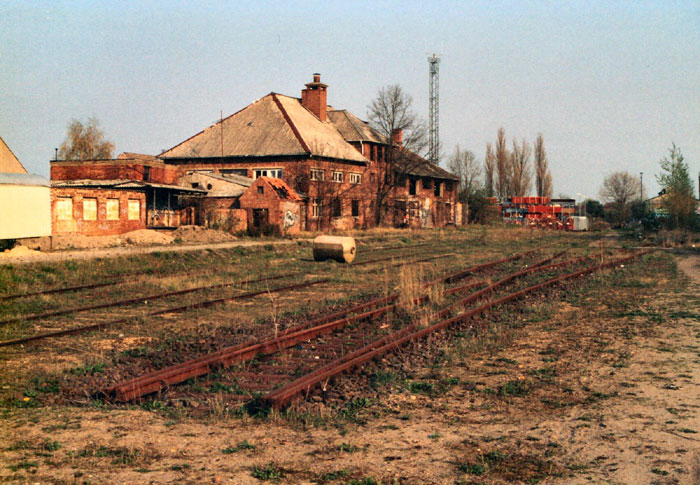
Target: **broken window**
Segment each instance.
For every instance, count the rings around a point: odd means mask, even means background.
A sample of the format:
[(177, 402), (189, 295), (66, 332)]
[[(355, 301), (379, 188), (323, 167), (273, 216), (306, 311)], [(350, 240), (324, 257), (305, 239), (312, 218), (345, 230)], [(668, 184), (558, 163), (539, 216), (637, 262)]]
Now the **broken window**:
[(57, 220), (72, 220), (73, 216), (73, 203), (72, 198), (57, 198), (56, 203), (56, 216)]
[(119, 220), (119, 199), (107, 199), (105, 204), (106, 212), (106, 220)]
[(97, 199), (93, 198), (84, 198), (83, 201), (83, 220), (88, 220), (92, 221), (97, 220)]
[(428, 190), (433, 188), (432, 179), (428, 178), (424, 178), (423, 180), (422, 178), (422, 186), (424, 189), (428, 189)]
[(140, 207), (140, 201), (137, 199), (128, 199), (128, 220), (141, 220)]
[(320, 199), (315, 199), (313, 200), (312, 211), (312, 216), (313, 218), (317, 218), (321, 217), (322, 209), (322, 200)]
[(340, 199), (336, 198), (333, 198), (331, 202), (331, 213), (332, 217), (340, 217), (341, 215), (341, 203)]
[(264, 187), (262, 186), (258, 186), (257, 189), (257, 193), (260, 194), (264, 194)]
[(416, 195), (416, 191), (417, 181), (415, 178), (411, 177), (409, 179), (409, 195)]
[(282, 178), (282, 174), (283, 172), (281, 168), (265, 168), (261, 169), (254, 169), (255, 179), (262, 176), (274, 178)]
[(441, 183), (438, 181), (435, 182), (434, 191), (434, 196), (439, 197), (441, 194)]
[(353, 217), (359, 217), (360, 213), (359, 204), (359, 200), (352, 200), (351, 208)]
[(151, 179), (151, 167), (149, 166), (144, 166), (143, 169), (143, 180), (146, 181), (150, 181)]

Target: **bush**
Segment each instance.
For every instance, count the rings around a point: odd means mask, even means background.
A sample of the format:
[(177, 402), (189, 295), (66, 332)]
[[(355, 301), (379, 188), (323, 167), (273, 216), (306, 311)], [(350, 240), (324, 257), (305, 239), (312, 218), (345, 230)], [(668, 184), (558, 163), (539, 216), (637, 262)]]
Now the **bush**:
[(2, 251), (14, 248), (16, 244), (16, 239), (0, 239), (0, 251)]

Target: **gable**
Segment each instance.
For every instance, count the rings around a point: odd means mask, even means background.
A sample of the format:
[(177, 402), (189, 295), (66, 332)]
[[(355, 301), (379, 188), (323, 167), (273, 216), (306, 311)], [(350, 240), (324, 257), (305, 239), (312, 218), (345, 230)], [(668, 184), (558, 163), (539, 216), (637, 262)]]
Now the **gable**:
[(0, 136), (0, 173), (27, 173), (27, 171)]

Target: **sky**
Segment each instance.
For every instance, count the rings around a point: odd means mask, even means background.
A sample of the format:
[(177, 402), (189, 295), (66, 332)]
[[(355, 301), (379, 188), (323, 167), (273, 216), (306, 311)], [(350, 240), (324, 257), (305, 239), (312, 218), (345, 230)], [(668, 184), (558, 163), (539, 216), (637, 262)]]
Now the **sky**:
[(425, 120), (428, 116), (428, 54), (440, 55), (440, 138), (444, 165), (456, 145), (472, 151), (483, 161), (486, 143), (494, 141), (499, 127), (504, 127), (508, 141), (526, 139), (531, 145), (542, 132), (552, 174), (555, 195), (598, 198), (603, 178), (616, 171), (643, 172), (645, 192), (653, 195), (660, 189), (654, 177), (672, 142), (679, 146), (689, 166), (697, 195), (700, 166), (700, 1), (688, 1), (446, 2), (382, 1), (227, 2), (125, 1), (0, 1), (0, 135), (29, 171), (49, 177), (49, 162), (65, 137), (68, 122), (96, 117), (107, 138), (116, 144), (115, 156), (123, 151), (156, 154), (181, 142), (224, 116), (235, 112), (272, 91), (296, 97), (315, 71), (328, 86), (328, 103), (366, 119), (367, 108), (381, 87), (398, 83), (413, 99), (413, 109)]

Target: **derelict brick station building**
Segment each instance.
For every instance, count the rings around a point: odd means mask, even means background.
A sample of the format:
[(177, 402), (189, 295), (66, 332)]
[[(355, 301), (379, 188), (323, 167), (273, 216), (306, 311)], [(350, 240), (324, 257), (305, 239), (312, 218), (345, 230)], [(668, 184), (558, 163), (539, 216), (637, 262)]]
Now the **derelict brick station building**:
[[(217, 221), (230, 220), (229, 228), (247, 228), (255, 233), (273, 225), (282, 234), (308, 230), (367, 228), (374, 225), (378, 180), (386, 171), (387, 150), (402, 150), (400, 131), (389, 140), (350, 112), (334, 109), (327, 104), (327, 85), (322, 83), (318, 73), (302, 92), (300, 98), (271, 93), (156, 156), (122, 154), (117, 160), (51, 161), (52, 185), (56, 193), (52, 199), (55, 230), (93, 234), (118, 232), (135, 227), (136, 199), (140, 202), (139, 228), (175, 227), (186, 224), (211, 225)], [(421, 227), (441, 226), (455, 222), (456, 194), (456, 176), (413, 154), (417, 161), (398, 178), (382, 218), (382, 224)], [(252, 183), (261, 177), (280, 180), (261, 184)], [(115, 190), (132, 191), (131, 195), (116, 197)], [(89, 199), (87, 213), (91, 220), (85, 224), (85, 199)]]

